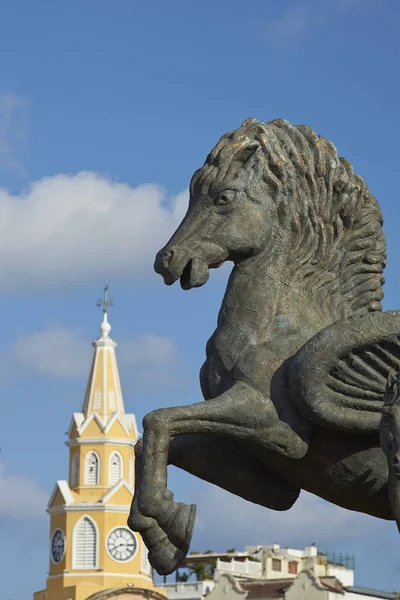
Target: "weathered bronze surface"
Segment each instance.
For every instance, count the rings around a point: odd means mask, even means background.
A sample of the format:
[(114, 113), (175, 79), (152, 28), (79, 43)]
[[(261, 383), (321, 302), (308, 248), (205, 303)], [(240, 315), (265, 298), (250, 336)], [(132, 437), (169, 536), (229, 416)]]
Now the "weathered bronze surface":
[(167, 486), (167, 464), (173, 464), (250, 501), (275, 510), (289, 510), (304, 489), (345, 508), (400, 522), (400, 398), (398, 376), (400, 365), (400, 311), (382, 313), (381, 302), (386, 250), (380, 206), (347, 160), (339, 157), (333, 144), (305, 126), (294, 126), (283, 119), (265, 123), (250, 118), (238, 129), (224, 135), (191, 180), (189, 210), (176, 232), (156, 257), (155, 268), (169, 286), (179, 279), (184, 290), (206, 284), (210, 270), (229, 260), (234, 264), (215, 329), (208, 343), (200, 378), (205, 402), (153, 411), (143, 419), (144, 437), (137, 445), (135, 494), (128, 523), (132, 529), (141, 533), (149, 551), (149, 561), (160, 574), (170, 573), (180, 564), (189, 548), (195, 517), (195, 507), (175, 502)]

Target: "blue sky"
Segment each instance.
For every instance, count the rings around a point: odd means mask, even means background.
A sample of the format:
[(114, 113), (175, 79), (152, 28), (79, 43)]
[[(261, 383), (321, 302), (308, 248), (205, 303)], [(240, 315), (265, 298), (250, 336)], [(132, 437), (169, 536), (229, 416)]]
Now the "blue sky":
[[(95, 305), (106, 276), (116, 301), (111, 318), (113, 338), (119, 343), (118, 354), (126, 407), (139, 421), (151, 408), (199, 401), (198, 370), (203, 360), (205, 341), (213, 330), (228, 271), (214, 272), (205, 288), (185, 293), (178, 287), (166, 288), (152, 270), (153, 256), (171, 234), (185, 208), (189, 178), (221, 135), (251, 116), (266, 121), (279, 117), (310, 126), (336, 144), (340, 154), (350, 160), (383, 206), (388, 246), (384, 308), (398, 308), (397, 266), (400, 256), (398, 237), (399, 83), (400, 9), (399, 0), (258, 0), (244, 1), (126, 0), (3, 0), (0, 27), (0, 308), (2, 316), (0, 350), (1, 418), (0, 427), (0, 600), (25, 600), (44, 585), (48, 564), (48, 519), (43, 510), (56, 480), (67, 476), (67, 450), (63, 443), (72, 412), (80, 409), (91, 357), (91, 342), (97, 335), (101, 315)], [(344, 511), (305, 494), (290, 513), (278, 514), (249, 504), (178, 471), (172, 471), (170, 486), (180, 499), (199, 503), (199, 516), (193, 549), (220, 549), (275, 542), (299, 548), (314, 541), (321, 550), (356, 553), (356, 583), (383, 589), (400, 589), (399, 537), (394, 525)]]

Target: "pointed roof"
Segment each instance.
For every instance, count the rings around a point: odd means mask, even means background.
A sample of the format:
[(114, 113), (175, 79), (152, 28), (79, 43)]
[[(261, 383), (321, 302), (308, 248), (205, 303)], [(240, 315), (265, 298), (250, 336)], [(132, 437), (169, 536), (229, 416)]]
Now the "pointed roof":
[(113, 414), (124, 415), (125, 411), (123, 400), (115, 352), (116, 344), (109, 335), (111, 330), (111, 326), (108, 321), (108, 306), (113, 304), (108, 299), (108, 285), (106, 284), (104, 289), (103, 310), (103, 320), (100, 326), (101, 335), (93, 344), (95, 350), (83, 405), (82, 412), (87, 419), (94, 411), (101, 417), (103, 421), (107, 421)]
[(118, 435), (133, 437), (135, 441), (138, 436), (138, 432), (134, 415), (126, 414), (123, 400), (115, 349), (117, 345), (110, 336), (111, 326), (108, 320), (108, 307), (112, 305), (112, 300), (108, 300), (108, 286), (106, 282), (104, 290), (104, 299), (97, 301), (98, 306), (103, 305), (103, 320), (100, 325), (100, 337), (93, 343), (94, 353), (81, 413), (74, 413), (68, 433), (70, 439), (81, 436), (85, 430), (92, 429), (91, 423), (95, 424), (101, 434), (111, 434), (111, 430)]
[(47, 508), (50, 508), (56, 505), (64, 504), (67, 505), (73, 504), (75, 502), (73, 493), (72, 492), (67, 481), (63, 480), (57, 481), (50, 498), (48, 504)]

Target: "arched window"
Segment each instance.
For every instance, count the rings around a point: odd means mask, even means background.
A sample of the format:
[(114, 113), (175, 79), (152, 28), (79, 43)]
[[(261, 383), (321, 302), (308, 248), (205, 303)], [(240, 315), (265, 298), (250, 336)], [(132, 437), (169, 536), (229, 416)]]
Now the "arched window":
[(100, 461), (98, 455), (93, 451), (86, 456), (85, 480), (85, 484), (90, 485), (96, 485), (99, 483)]
[(100, 409), (101, 405), (101, 392), (100, 390), (96, 390), (95, 392), (94, 401), (94, 409)]
[(133, 489), (134, 477), (134, 462), (133, 455), (130, 455), (129, 458), (129, 465), (128, 482), (131, 489)]
[(87, 516), (83, 516), (76, 524), (73, 533), (73, 552), (72, 561), (73, 569), (93, 569), (97, 567), (97, 529), (94, 521)]
[(117, 452), (113, 452), (110, 457), (109, 466), (109, 484), (114, 485), (120, 481), (123, 477), (122, 468), (122, 459), (121, 455)]
[(75, 453), (72, 459), (71, 468), (71, 486), (76, 488), (79, 484), (79, 454)]
[(115, 401), (115, 394), (113, 390), (109, 390), (108, 396), (109, 400), (109, 408), (111, 411), (115, 411), (116, 406)]

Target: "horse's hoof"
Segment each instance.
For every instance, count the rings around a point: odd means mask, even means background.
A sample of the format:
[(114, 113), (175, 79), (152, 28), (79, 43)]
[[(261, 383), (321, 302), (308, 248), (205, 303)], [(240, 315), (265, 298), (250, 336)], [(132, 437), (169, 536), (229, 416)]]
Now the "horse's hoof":
[(186, 555), (187, 554), (174, 547), (171, 543), (166, 543), (154, 550), (150, 550), (148, 554), (148, 559), (150, 563), (160, 576), (171, 574), (181, 565)]
[(153, 518), (145, 517), (139, 512), (135, 503), (133, 503), (131, 509), (131, 513), (127, 520), (128, 527), (133, 531), (139, 532), (148, 550), (148, 559), (150, 563), (159, 575), (166, 575), (170, 574), (180, 566), (186, 555), (182, 550), (175, 547), (168, 538), (166, 534)]
[(187, 505), (183, 503), (178, 503), (172, 517), (170, 517), (166, 523), (159, 523), (167, 535), (171, 543), (184, 553), (186, 555), (189, 550), (194, 528), (196, 513), (196, 505)]

